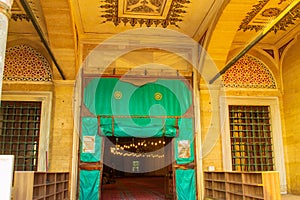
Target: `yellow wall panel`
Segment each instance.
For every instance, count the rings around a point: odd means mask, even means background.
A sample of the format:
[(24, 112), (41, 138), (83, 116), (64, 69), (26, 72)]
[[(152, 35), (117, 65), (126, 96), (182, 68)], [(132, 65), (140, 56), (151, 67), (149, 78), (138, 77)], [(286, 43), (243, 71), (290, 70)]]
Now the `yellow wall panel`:
[(284, 91), (283, 99), (284, 105), (284, 112), (286, 132), (285, 138), (284, 140), (285, 144), (286, 164), (287, 170), (288, 192), (296, 194), (300, 194), (300, 181), (299, 183), (300, 173), (299, 169), (300, 167), (300, 156), (299, 152), (300, 138), (300, 120), (299, 116), (300, 112), (300, 76), (299, 78), (300, 70), (300, 57), (299, 59), (300, 43), (296, 42), (286, 53), (283, 63), (282, 72), (283, 87)]
[(49, 165), (50, 163), (49, 170), (52, 171), (70, 171), (71, 165), (72, 152), (73, 126), (73, 110), (72, 106), (73, 96), (73, 82), (61, 81), (56, 81), (54, 85), (53, 119), (53, 126), (52, 133), (50, 137), (50, 152)]

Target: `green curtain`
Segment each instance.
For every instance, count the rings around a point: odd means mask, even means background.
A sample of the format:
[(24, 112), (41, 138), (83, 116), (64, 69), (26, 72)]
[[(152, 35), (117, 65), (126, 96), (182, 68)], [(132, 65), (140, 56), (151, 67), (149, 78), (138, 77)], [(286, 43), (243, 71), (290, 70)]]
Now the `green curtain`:
[(160, 137), (164, 136), (169, 137), (174, 137), (177, 132), (178, 121), (174, 118), (180, 118), (187, 112), (192, 105), (192, 95), (190, 90), (186, 84), (180, 80), (174, 80), (160, 79), (154, 82), (146, 84), (141, 86), (137, 86), (127, 82), (123, 82), (116, 78), (95, 78), (89, 82), (84, 91), (84, 104), (93, 115), (100, 117), (101, 134), (106, 136), (127, 137)]
[(79, 196), (79, 200), (99, 200), (99, 195), (100, 177), (100, 171), (96, 170), (90, 170), (92, 171), (86, 170), (80, 170), (80, 181)]
[(186, 164), (190, 163), (194, 161), (194, 138), (193, 119), (191, 118), (182, 118), (179, 127), (180, 132), (179, 133), (179, 137), (175, 138), (175, 159), (177, 164)]
[(80, 146), (80, 160), (83, 162), (96, 162), (100, 161), (101, 149), (102, 144), (102, 140), (101, 136), (98, 135), (98, 123), (97, 118), (87, 117), (83, 117), (82, 120), (82, 131), (80, 141), (81, 145)]
[(91, 80), (91, 81), (84, 90), (84, 104), (86, 105), (90, 112), (96, 115), (95, 104), (96, 103), (95, 98), (95, 94), (91, 93), (94, 92), (95, 92), (98, 86), (100, 79), (96, 78), (94, 79)]
[(100, 123), (101, 130), (101, 134), (107, 136), (111, 136), (113, 135), (117, 137), (141, 137), (145, 138), (150, 137), (160, 137), (164, 136), (169, 137), (175, 137), (178, 128), (175, 127), (177, 123), (175, 118), (169, 118), (165, 119), (157, 118), (142, 118), (138, 119), (126, 118), (114, 118), (114, 123), (112, 123), (112, 118), (101, 118)]
[(192, 97), (191, 92), (187, 85), (182, 80), (172, 80), (160, 79), (152, 83), (149, 83), (141, 86), (137, 86), (127, 82), (123, 82), (116, 78), (95, 78), (84, 88), (84, 104), (94, 116), (103, 115), (132, 115), (149, 116), (153, 115), (158, 116), (181, 116), (189, 109), (192, 104)]
[(178, 169), (175, 171), (176, 187), (177, 199), (180, 200), (195, 200), (197, 199), (196, 194), (196, 189), (195, 174), (195, 170), (193, 169), (188, 169), (184, 170), (182, 169)]

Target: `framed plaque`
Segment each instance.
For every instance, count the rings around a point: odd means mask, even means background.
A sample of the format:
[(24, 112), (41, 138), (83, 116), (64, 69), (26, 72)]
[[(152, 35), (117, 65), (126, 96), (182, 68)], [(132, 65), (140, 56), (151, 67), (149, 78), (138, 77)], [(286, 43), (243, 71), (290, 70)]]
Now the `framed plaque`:
[(95, 136), (83, 136), (83, 145), (82, 152), (85, 153), (95, 153)]
[(190, 141), (188, 140), (179, 140), (178, 143), (178, 157), (181, 158), (190, 158), (191, 154), (190, 153)]

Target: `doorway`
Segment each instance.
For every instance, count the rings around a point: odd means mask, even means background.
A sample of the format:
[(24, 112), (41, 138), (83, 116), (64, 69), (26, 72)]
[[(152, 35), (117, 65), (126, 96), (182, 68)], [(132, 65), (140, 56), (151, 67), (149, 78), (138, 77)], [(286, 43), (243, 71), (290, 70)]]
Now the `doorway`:
[[(164, 190), (161, 199), (169, 196), (174, 199), (183, 197), (192, 200), (196, 200), (196, 171), (194, 133), (194, 122), (192, 94), (189, 83), (183, 80), (169, 79), (158, 79), (146, 82), (142, 85), (135, 85), (138, 79), (122, 80), (110, 77), (103, 78), (86, 76), (83, 81), (83, 98), (80, 116), (80, 135), (78, 169), (78, 199), (83, 200), (97, 200), (101, 198), (103, 180), (114, 182), (119, 176), (124, 179), (128, 178), (136, 183), (140, 177), (145, 183), (156, 182), (162, 184), (159, 188)], [(160, 181), (156, 180), (145, 180), (150, 177), (155, 178), (161, 177)], [(105, 171), (116, 170), (107, 177)], [(146, 186), (140, 182), (139, 191)], [(130, 182), (126, 182), (122, 185), (130, 186)], [(106, 153), (115, 155), (105, 156)]]
[(172, 158), (173, 150), (172, 138), (167, 137), (151, 138), (118, 137), (107, 137), (104, 144), (103, 161), (103, 170), (101, 190), (101, 195), (102, 199), (171, 199), (173, 198), (173, 187)]

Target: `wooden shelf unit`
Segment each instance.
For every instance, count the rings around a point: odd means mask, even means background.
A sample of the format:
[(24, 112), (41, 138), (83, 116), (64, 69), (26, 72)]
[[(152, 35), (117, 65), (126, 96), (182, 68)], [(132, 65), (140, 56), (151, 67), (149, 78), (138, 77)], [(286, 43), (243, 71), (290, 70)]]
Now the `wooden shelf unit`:
[(44, 172), (22, 171), (15, 171), (14, 178), (14, 192), (13, 199), (16, 200), (62, 200), (69, 199), (69, 172)]
[(211, 172), (204, 172), (204, 181), (205, 195), (205, 199), (225, 200), (274, 200), (272, 199), (280, 200), (281, 198), (280, 190), (279, 173), (275, 171), (251, 172), (238, 172), (234, 171), (230, 172), (214, 171)]

